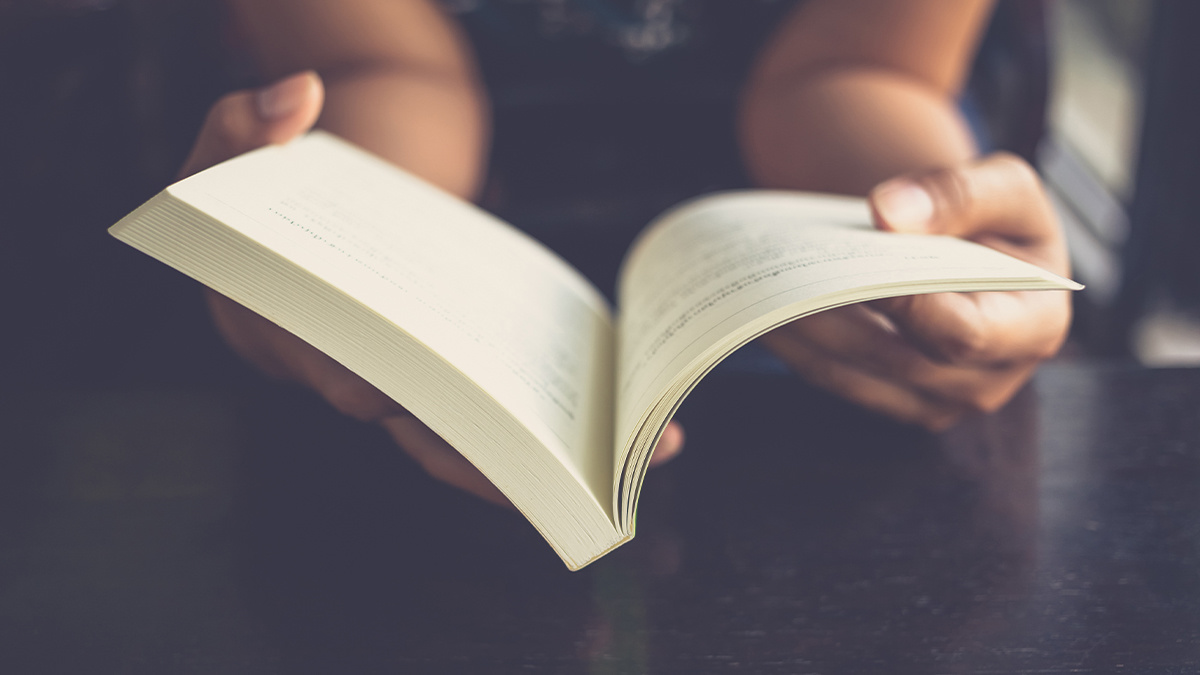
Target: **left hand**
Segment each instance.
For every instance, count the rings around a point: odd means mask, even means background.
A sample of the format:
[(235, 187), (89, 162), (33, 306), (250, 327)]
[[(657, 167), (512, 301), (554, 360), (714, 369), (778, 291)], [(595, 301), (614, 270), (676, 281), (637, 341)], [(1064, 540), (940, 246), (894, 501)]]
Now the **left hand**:
[[(361, 421), (379, 424), (403, 450), (431, 476), (484, 499), (505, 506), (512, 506), (504, 495), (462, 455), (400, 405), (342, 365), (294, 335), (224, 296), (208, 289), (205, 296), (217, 331), (237, 354), (270, 376), (307, 386), (327, 401), (335, 410)], [(325, 93), (320, 79), (314, 72), (301, 72), (258, 91), (238, 91), (225, 96), (211, 108), (190, 155), (179, 173), (182, 178), (226, 159), (262, 146), (289, 142), (312, 127), (321, 111)], [(650, 464), (659, 465), (679, 453), (685, 440), (681, 426), (671, 422), (655, 450)]]
[[(917, 424), (932, 430), (946, 429), (966, 414), (995, 411), (1009, 400), (1031, 376), (1040, 362), (1056, 354), (1067, 336), (1071, 317), (1070, 295), (1064, 291), (1026, 291), (1016, 292), (946, 293), (897, 297), (835, 309), (795, 321), (763, 337), (764, 344), (804, 377), (854, 402), (904, 422)], [(885, 231), (948, 234), (981, 243), (1065, 276), (1070, 272), (1065, 241), (1052, 208), (1033, 169), (1017, 157), (1002, 153), (962, 166), (899, 177), (878, 185), (871, 193), (870, 203), (878, 228)]]

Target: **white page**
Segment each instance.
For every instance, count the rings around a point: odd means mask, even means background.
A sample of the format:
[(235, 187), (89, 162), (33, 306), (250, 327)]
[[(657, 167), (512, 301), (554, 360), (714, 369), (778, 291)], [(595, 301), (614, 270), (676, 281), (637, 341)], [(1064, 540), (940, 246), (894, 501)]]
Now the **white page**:
[(737, 340), (750, 324), (778, 316), (780, 311), (825, 296), (835, 298), (852, 289), (872, 289), (876, 297), (887, 293), (878, 289), (893, 283), (919, 284), (947, 280), (1001, 280), (991, 285), (1010, 285), (1023, 280), (1070, 289), (1079, 285), (996, 251), (956, 239), (875, 232), (864, 200), (780, 192), (744, 192), (706, 198), (676, 209), (654, 223), (636, 244), (622, 272), (619, 294), (621, 313), (618, 329), (617, 442), (628, 443), (644, 414), (698, 358)]
[(307, 269), (425, 343), (509, 410), (590, 487), (611, 482), (611, 418), (612, 330), (606, 301), (575, 271), (536, 242), (497, 219), (327, 134), (315, 133), (288, 146), (265, 149), (174, 186), (170, 191)]

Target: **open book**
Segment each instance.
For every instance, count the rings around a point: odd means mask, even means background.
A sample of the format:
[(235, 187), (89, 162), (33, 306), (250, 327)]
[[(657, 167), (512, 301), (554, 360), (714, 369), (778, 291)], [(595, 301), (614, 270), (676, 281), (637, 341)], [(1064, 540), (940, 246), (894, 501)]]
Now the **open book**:
[(1080, 288), (1075, 283), (985, 247), (950, 238), (874, 232), (863, 199), (782, 192), (732, 192), (689, 201), (655, 220), (632, 247), (620, 273), (617, 311), (579, 273), (531, 238), (478, 209), (327, 133), (315, 132), (286, 146), (267, 147), (238, 157), (174, 184), (116, 224), (111, 233), (293, 332), (394, 398), (477, 466), (538, 529), (571, 569), (578, 569), (633, 537), (638, 498), (651, 450), (685, 396), (721, 359), (756, 337), (793, 319), (836, 306), (888, 296), (946, 291)]

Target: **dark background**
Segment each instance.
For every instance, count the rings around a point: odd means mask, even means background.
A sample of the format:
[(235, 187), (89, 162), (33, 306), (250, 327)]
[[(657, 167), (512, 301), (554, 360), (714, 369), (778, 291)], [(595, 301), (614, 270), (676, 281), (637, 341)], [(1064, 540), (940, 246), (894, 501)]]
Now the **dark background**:
[[(525, 521), (429, 479), (376, 429), (344, 420), (308, 392), (266, 381), (235, 360), (213, 335), (194, 284), (109, 238), (104, 228), (171, 181), (209, 104), (224, 91), (251, 83), (208, 2), (0, 2), (0, 210), (5, 359), (0, 392), (0, 672), (289, 672), (836, 672), (963, 673), (1074, 672), (1191, 673), (1200, 669), (1200, 503), (1200, 381), (1195, 370), (1153, 371), (1118, 365), (1052, 364), (1004, 410), (938, 437), (891, 423), (807, 387), (761, 360), (742, 358), (705, 381), (679, 413), (690, 434), (688, 452), (648, 478), (637, 539), (579, 574), (569, 573)], [(487, 205), (546, 239), (607, 288), (627, 239), (656, 211), (696, 192), (744, 183), (729, 133), (731, 89), (747, 56), (744, 42), (709, 79), (664, 90), (637, 79), (630, 90), (567, 86), (568, 97), (541, 99), (536, 86), (512, 81), (497, 101), (498, 123)], [(1036, 72), (1040, 56), (1035, 3), (1005, 3), (972, 92), (991, 143), (1017, 148), (1040, 132), (1018, 112), (1038, 111), (1038, 78), (1012, 80), (1011, 72)], [(489, 78), (516, 77), (488, 60)], [(714, 142), (699, 147), (690, 139), (711, 132)]]

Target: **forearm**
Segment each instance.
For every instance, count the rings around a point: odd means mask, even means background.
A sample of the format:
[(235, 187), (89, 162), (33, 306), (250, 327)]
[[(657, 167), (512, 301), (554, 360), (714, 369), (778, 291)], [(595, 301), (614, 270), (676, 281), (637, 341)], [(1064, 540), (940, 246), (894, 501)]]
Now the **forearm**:
[(745, 161), (752, 176), (764, 186), (863, 194), (880, 181), (904, 172), (954, 164), (974, 156), (976, 149), (955, 102), (966, 74), (980, 30), (991, 8), (984, 0), (964, 0), (948, 3), (941, 0), (810, 0), (785, 21), (758, 60), (743, 93), (738, 130)]
[(965, 124), (954, 105), (920, 83), (877, 71), (844, 69), (797, 82), (749, 90), (743, 104), (740, 133), (744, 159), (752, 177), (764, 187), (798, 189), (864, 195), (877, 183), (904, 172), (954, 165), (973, 156), (977, 151)]
[[(990, 5), (986, 0), (806, 0), (763, 51), (744, 92), (739, 128), (746, 163), (753, 177), (766, 186), (870, 195), (874, 226), (889, 232), (951, 235), (989, 245), (1060, 274), (1069, 272), (1065, 245), (1050, 204), (1032, 168), (1012, 156), (998, 155), (972, 162), (976, 149), (955, 103)], [(966, 414), (996, 410), (1028, 380), (1038, 363), (1056, 353), (1070, 325), (1070, 303), (1065, 293), (1036, 292), (919, 294), (840, 308), (793, 322), (764, 337), (764, 342), (798, 373), (852, 401), (904, 421), (942, 430)]]
[(244, 36), (255, 64), (264, 78), (270, 80), (304, 69), (316, 70), (324, 80), (326, 99), (318, 126), (338, 134), (462, 197), (475, 197), (482, 182), (488, 143), (488, 104), (469, 49), (453, 22), (424, 0), (244, 0), (227, 0), (235, 29)]
[(482, 94), (471, 84), (431, 73), (392, 72), (388, 70), (363, 69), (357, 71), (331, 74), (325, 77), (326, 103), (317, 125), (356, 143), (455, 194), (468, 199), (476, 197), (484, 176), (487, 142), (486, 104)]

